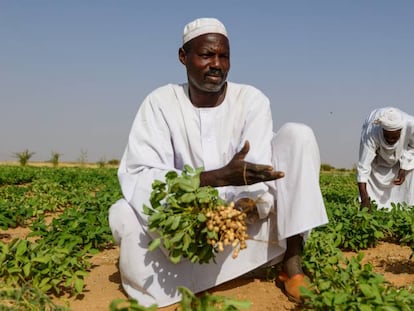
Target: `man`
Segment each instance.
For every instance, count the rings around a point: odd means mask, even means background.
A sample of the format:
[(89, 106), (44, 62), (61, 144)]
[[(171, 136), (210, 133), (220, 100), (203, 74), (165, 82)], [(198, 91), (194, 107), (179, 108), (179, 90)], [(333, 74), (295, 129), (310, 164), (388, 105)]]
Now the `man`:
[[(227, 31), (221, 22), (213, 18), (201, 18), (187, 24), (184, 29), (183, 45), (178, 52), (179, 61), (186, 67), (188, 83), (166, 85), (155, 90), (144, 100), (133, 123), (127, 146), (121, 161), (118, 174), (124, 197), (110, 208), (109, 222), (115, 239), (120, 245), (120, 260), (119, 264), (123, 287), (128, 294), (144, 305), (154, 304), (165, 306), (180, 301), (180, 296), (177, 287), (184, 286), (197, 293), (237, 277), (263, 265), (283, 261), (284, 270), (280, 277), (287, 294), (300, 300), (299, 286), (306, 286), (300, 258), (303, 243), (312, 228), (327, 223), (327, 217), (319, 186), (319, 151), (312, 129), (302, 124), (287, 123), (274, 135), (269, 99), (255, 87), (228, 82), (226, 78), (230, 68), (230, 49)], [(147, 247), (153, 236), (148, 230), (147, 217), (143, 212), (143, 204), (150, 206), (149, 199), (154, 179), (164, 180), (166, 172), (173, 170), (180, 172), (186, 164), (195, 168), (204, 167), (200, 177), (201, 186), (209, 185), (218, 188), (221, 197), (228, 201), (236, 202), (236, 206), (255, 205), (259, 218), (255, 223), (249, 225), (247, 249), (242, 250), (236, 259), (231, 258), (231, 252), (218, 253), (215, 264), (193, 264), (185, 260), (173, 265), (162, 250), (148, 251)], [(274, 205), (277, 196), (277, 213)]]
[(364, 122), (362, 129), (360, 143), (359, 160), (357, 168), (357, 179), (361, 206), (366, 207), (371, 211), (371, 200), (375, 201), (379, 209), (380, 208), (392, 209), (391, 203), (406, 203), (409, 205), (414, 205), (414, 184), (412, 171), (414, 167), (414, 118), (406, 113), (394, 107), (386, 107), (373, 110)]

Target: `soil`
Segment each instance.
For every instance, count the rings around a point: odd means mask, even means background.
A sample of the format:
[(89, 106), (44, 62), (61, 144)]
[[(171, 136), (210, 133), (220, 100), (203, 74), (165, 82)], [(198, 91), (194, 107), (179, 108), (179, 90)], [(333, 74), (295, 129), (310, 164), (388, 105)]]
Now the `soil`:
[[(122, 289), (117, 263), (118, 263), (119, 249), (115, 247), (95, 255), (92, 259), (93, 267), (85, 280), (85, 290), (83, 294), (76, 297), (62, 297), (54, 299), (60, 304), (67, 305), (74, 311), (98, 311), (109, 310), (110, 303), (116, 298), (127, 299)], [(225, 296), (241, 300), (249, 300), (251, 304), (250, 311), (267, 311), (294, 310), (296, 305), (288, 300), (279, 288), (275, 285), (274, 281), (269, 281), (256, 278), (239, 278), (221, 285), (209, 291), (212, 294)], [(381, 242), (376, 247), (362, 251), (364, 255), (363, 263), (371, 262), (375, 272), (381, 273), (396, 288), (414, 284), (414, 261), (410, 260), (411, 248), (385, 242)], [(6, 232), (0, 230), (0, 239), (5, 242), (15, 237), (24, 237), (27, 232), (23, 229), (13, 229)], [(157, 309), (161, 311), (176, 311), (177, 305)], [(356, 254), (349, 252), (345, 256), (351, 256)]]

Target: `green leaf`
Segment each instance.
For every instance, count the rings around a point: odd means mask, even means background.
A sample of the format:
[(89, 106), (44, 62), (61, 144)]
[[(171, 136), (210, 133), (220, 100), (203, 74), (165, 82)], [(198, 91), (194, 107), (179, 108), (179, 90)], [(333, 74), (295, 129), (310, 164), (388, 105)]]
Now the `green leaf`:
[(16, 257), (18, 257), (22, 255), (26, 252), (27, 248), (27, 243), (29, 243), (25, 240), (20, 240), (18, 243), (16, 250)]
[(32, 259), (33, 262), (46, 263), (48, 263), (50, 260), (51, 259), (50, 255), (48, 256), (42, 256), (36, 257)]
[(183, 238), (184, 234), (185, 233), (181, 231), (181, 232), (176, 233), (173, 237), (173, 238), (170, 239), (170, 242), (173, 244), (178, 242)]
[(30, 263), (26, 263), (23, 268), (23, 272), (25, 277), (28, 277), (30, 274), (31, 267), (31, 263), (29, 262)]
[(43, 287), (49, 283), (50, 279), (49, 277), (45, 277), (47, 278), (43, 278), (40, 283), (39, 286), (39, 287)]
[(207, 236), (209, 239), (213, 239), (217, 240), (218, 239), (218, 235), (214, 230), (212, 231), (207, 231)]
[(157, 239), (152, 240), (149, 245), (148, 248), (149, 251), (152, 251), (156, 249), (160, 246), (161, 242), (161, 239), (159, 238), (155, 238)]
[(171, 180), (177, 178), (178, 174), (176, 171), (169, 171), (169, 173), (168, 171), (166, 175), (165, 175), (167, 180)]
[(203, 247), (199, 253), (199, 256), (200, 262), (205, 262), (207, 263), (213, 255), (214, 255), (212, 246), (211, 245), (207, 245)]
[(84, 283), (84, 280), (80, 278), (76, 278), (75, 281), (75, 285), (74, 287), (77, 294), (78, 292), (78, 294), (82, 292)]
[(369, 311), (376, 310), (374, 309), (369, 305), (364, 304), (360, 304), (358, 307), (360, 311)]
[(206, 216), (202, 213), (199, 213), (197, 216), (197, 220), (201, 223), (203, 223), (207, 220)]
[(189, 165), (187, 163), (186, 165), (185, 163), (183, 172), (186, 173), (193, 174), (195, 171), (195, 169)]
[(181, 216), (179, 215), (173, 217), (173, 222), (171, 226), (171, 230), (175, 230), (179, 227), (181, 219)]
[(84, 277), (89, 275), (90, 274), (86, 271), (79, 270), (75, 272), (74, 275), (79, 276), (80, 276)]
[(192, 192), (188, 192), (184, 194), (179, 198), (182, 203), (184, 203), (188, 204), (194, 202), (196, 199), (196, 195)]
[(191, 242), (191, 238), (189, 234), (184, 234), (183, 239), (183, 245), (182, 250), (185, 251), (187, 250)]
[(372, 289), (370, 285), (366, 284), (360, 284), (359, 287), (362, 293), (365, 297), (370, 298), (374, 297), (374, 294)]
[(199, 184), (195, 182), (192, 180), (184, 179), (182, 179), (177, 182), (177, 186), (180, 187), (178, 188), (186, 192), (192, 192), (196, 191), (199, 185)]
[[(165, 182), (155, 179), (152, 184), (152, 187), (155, 188), (161, 188), (165, 186)], [(178, 174), (174, 171), (172, 171), (166, 174), (169, 175), (173, 174), (177, 175)]]
[(170, 258), (170, 260), (172, 263), (177, 264), (180, 262), (182, 255), (179, 253), (174, 253), (173, 251), (173, 255), (172, 253), (169, 258)]
[(156, 213), (151, 214), (148, 220), (150, 222), (148, 223), (153, 223), (157, 221), (165, 218), (165, 215), (159, 212), (154, 212)]
[(10, 267), (12, 268), (8, 268), (7, 270), (9, 274), (19, 273), (23, 270), (21, 268), (17, 267)]
[(147, 206), (148, 205), (143, 204), (143, 213), (146, 215), (151, 215), (153, 212), (154, 211)]

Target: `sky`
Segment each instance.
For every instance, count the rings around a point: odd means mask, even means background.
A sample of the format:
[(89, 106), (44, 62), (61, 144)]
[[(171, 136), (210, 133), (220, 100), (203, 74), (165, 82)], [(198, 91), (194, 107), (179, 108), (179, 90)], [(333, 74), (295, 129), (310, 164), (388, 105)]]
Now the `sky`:
[(303, 122), (314, 130), (319, 145), (322, 162), (338, 168), (354, 168), (357, 162), (361, 124), (372, 109), (379, 107), (394, 106), (414, 116), (414, 1), (406, 0), (333, 0), (249, 1), (222, 0), (202, 1), (62, 0), (0, 0), (0, 161), (16, 161), (15, 154), (27, 150), (35, 153), (30, 161), (45, 161), (51, 159), (52, 153), (60, 153), (60, 161), (75, 161), (82, 159), (90, 162), (107, 161), (121, 158), (133, 120), (142, 101), (152, 90), (165, 84), (186, 82), (185, 68), (177, 59), (185, 24), (199, 17), (216, 17), (224, 23), (229, 34), (231, 53), (231, 68), (228, 81), (250, 84), (261, 90), (270, 98), (275, 131), (285, 122)]

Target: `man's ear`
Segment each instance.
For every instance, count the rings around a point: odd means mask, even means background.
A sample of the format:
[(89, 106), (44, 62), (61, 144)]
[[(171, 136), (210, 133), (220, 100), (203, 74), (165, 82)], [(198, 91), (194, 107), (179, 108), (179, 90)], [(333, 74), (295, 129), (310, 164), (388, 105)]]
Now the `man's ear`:
[(178, 51), (178, 55), (180, 62), (184, 65), (186, 65), (186, 53), (182, 47), (181, 48), (180, 47)]

